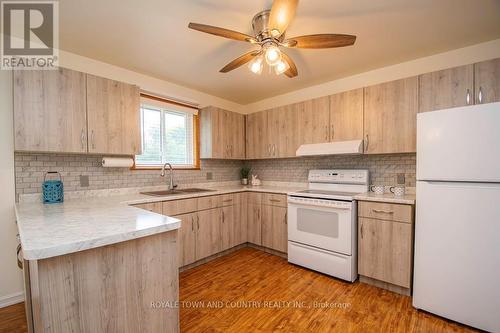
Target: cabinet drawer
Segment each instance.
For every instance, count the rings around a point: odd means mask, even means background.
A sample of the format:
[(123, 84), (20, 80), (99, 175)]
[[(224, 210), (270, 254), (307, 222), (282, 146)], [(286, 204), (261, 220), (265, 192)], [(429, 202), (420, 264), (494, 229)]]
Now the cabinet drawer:
[(150, 211), (155, 213), (162, 214), (162, 202), (155, 202), (151, 203), (147, 203), (132, 205), (135, 207)]
[(187, 199), (167, 201), (163, 202), (162, 210), (162, 214), (168, 216), (173, 216), (181, 214), (184, 214), (192, 212), (197, 211), (197, 201), (196, 197), (191, 199)]
[(360, 201), (358, 204), (358, 216), (362, 217), (394, 221), (409, 223), (412, 223), (413, 210), (411, 205), (395, 204), (382, 203), (376, 202), (372, 202)]
[(262, 201), (262, 194), (260, 193), (252, 192), (248, 192), (247, 194), (246, 192), (248, 203), (251, 204), (256, 205), (260, 205)]
[(286, 195), (278, 194), (265, 193), (263, 194), (262, 195), (262, 204), (276, 206), (283, 207), (287, 207), (287, 197)]
[(230, 206), (236, 204), (237, 196), (236, 194), (224, 194), (226, 195), (221, 195), (221, 205), (224, 206)]
[(223, 206), (222, 205), (222, 196), (220, 195), (214, 195), (216, 196), (211, 196), (199, 197), (198, 200), (198, 211), (215, 208)]

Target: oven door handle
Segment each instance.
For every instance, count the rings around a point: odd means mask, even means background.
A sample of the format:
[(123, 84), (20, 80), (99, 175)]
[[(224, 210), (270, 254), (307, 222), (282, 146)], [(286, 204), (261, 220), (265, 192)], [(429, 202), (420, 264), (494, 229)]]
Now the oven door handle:
[(334, 210), (350, 210), (353, 208), (351, 207), (338, 207), (314, 203), (300, 202), (302, 203), (289, 202), (289, 205), (293, 207), (301, 207), (299, 206), (306, 207), (311, 207), (311, 206), (315, 207), (328, 208)]

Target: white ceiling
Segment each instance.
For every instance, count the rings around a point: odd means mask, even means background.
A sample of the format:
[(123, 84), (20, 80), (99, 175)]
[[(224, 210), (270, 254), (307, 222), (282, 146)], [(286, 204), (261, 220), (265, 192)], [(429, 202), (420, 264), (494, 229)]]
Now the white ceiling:
[(261, 76), (253, 75), (246, 66), (225, 74), (218, 72), (225, 64), (255, 47), (248, 43), (233, 41), (187, 29), (188, 22), (206, 23), (251, 34), (251, 20), (254, 14), (271, 6), (272, 0), (62, 0), (60, 4), (60, 47), (65, 50), (189, 87), (242, 104), (246, 104), (291, 91), (377, 68), (490, 40), (500, 38), (500, 1), (486, 0), (301, 0), (295, 18), (287, 32), (288, 37), (317, 33), (344, 33), (358, 35), (356, 43), (353, 47), (319, 50), (303, 50), (291, 49), (287, 51), (298, 65), (299, 77), (292, 79), (264, 72)]

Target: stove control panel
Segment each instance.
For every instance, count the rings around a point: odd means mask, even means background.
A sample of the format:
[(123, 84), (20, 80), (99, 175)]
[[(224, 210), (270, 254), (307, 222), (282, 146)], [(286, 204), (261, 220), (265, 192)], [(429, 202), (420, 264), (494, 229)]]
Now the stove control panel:
[(347, 184), (356, 184), (365, 185), (369, 184), (369, 170), (361, 170), (329, 169), (324, 169), (322, 170), (310, 170), (309, 172), (308, 181), (311, 183), (324, 183)]
[(290, 196), (288, 198), (288, 203), (293, 204), (298, 204), (325, 207), (341, 209), (351, 209), (353, 204), (351, 201), (347, 202), (343, 201), (339, 201), (323, 199), (309, 198)]

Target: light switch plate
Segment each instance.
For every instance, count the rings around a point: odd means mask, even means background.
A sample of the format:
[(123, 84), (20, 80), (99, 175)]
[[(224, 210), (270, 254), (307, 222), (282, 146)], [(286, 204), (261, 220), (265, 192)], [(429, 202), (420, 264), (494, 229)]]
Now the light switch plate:
[(80, 187), (89, 187), (89, 176), (87, 175), (81, 175), (79, 176), (80, 182)]
[(405, 183), (405, 174), (403, 173), (398, 173), (397, 176), (397, 184), (400, 185), (404, 185)]
[(207, 172), (206, 175), (206, 179), (209, 180), (213, 180), (213, 173), (211, 172)]

